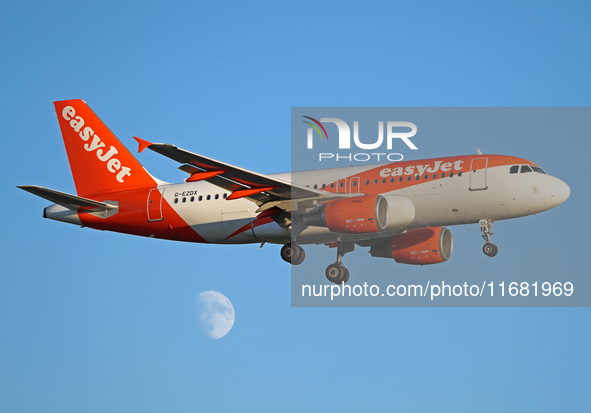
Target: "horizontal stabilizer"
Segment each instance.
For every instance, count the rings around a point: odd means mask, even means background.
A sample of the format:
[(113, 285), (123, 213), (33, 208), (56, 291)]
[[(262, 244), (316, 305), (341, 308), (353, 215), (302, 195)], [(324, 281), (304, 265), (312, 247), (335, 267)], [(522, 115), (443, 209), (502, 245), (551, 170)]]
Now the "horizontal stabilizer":
[(80, 207), (95, 211), (116, 209), (117, 205), (110, 205), (105, 203), (92, 200), (61, 192), (38, 186), (30, 185), (18, 186), (19, 188), (57, 204), (61, 205), (69, 209), (76, 210)]

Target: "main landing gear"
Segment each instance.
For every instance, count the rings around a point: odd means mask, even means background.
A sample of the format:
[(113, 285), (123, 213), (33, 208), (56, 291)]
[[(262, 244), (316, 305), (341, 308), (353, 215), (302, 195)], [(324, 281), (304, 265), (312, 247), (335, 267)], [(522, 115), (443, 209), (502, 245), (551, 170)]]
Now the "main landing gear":
[[(327, 279), (336, 284), (346, 283), (349, 279), (349, 270), (342, 264), (342, 259), (345, 254), (354, 250), (355, 246), (351, 240), (347, 242), (338, 242), (336, 262), (328, 266), (325, 273)], [(283, 260), (294, 265), (299, 265), (305, 260), (305, 252), (303, 248), (297, 245), (293, 245), (290, 243), (286, 243), (281, 249), (281, 256)]]
[(326, 278), (330, 281), (336, 284), (346, 283), (349, 279), (349, 270), (342, 264), (342, 259), (345, 254), (354, 250), (355, 246), (351, 240), (347, 242), (338, 242), (337, 251), (337, 257), (336, 262), (328, 266), (325, 272)]
[(299, 246), (290, 244), (292, 243), (286, 243), (281, 249), (281, 256), (283, 260), (294, 265), (300, 265), (305, 259), (305, 253), (304, 249)]
[(494, 234), (491, 229), (495, 221), (487, 219), (482, 219), (479, 221), (480, 229), (483, 233), (482, 236), (486, 242), (483, 247), (483, 251), (486, 256), (492, 257), (496, 256), (498, 252), (498, 247), (490, 242), (490, 238)]

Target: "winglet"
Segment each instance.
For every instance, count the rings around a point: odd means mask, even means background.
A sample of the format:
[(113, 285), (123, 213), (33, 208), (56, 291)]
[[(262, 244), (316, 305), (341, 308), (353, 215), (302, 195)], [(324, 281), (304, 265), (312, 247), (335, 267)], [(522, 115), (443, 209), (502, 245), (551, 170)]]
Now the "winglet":
[(138, 153), (140, 153), (145, 149), (151, 145), (152, 145), (152, 143), (142, 139), (138, 137), (134, 137), (134, 138), (139, 144)]

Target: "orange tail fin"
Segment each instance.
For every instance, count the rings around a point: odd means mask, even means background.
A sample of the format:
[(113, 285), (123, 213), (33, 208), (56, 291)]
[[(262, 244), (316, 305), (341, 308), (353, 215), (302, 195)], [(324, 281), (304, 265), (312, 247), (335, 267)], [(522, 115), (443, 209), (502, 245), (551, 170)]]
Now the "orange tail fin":
[(78, 196), (89, 197), (96, 194), (157, 185), (156, 181), (142, 166), (83, 100), (78, 99), (54, 102), (57, 115), (72, 172)]

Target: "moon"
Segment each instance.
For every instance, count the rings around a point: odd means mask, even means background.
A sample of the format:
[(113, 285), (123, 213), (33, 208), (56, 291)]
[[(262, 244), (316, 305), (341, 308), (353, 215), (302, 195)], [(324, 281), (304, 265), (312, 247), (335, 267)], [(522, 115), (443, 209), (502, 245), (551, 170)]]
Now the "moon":
[(211, 290), (200, 293), (195, 304), (195, 313), (201, 329), (208, 338), (216, 340), (226, 336), (233, 326), (235, 319), (235, 313), (233, 305), (227, 297), (216, 291)]

